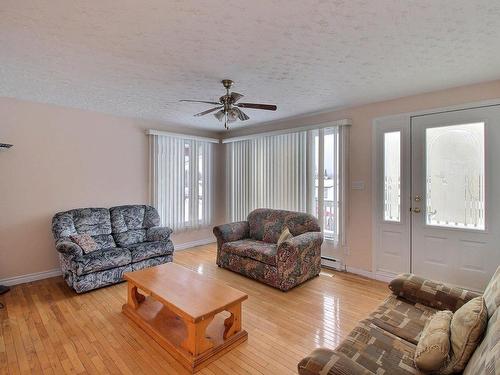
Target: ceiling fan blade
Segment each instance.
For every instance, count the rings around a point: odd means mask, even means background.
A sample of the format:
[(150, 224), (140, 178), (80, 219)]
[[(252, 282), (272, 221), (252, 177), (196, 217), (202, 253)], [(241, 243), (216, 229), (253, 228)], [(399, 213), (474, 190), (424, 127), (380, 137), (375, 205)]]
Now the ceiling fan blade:
[(277, 108), (277, 106), (275, 105), (264, 104), (250, 103), (237, 103), (239, 104), (234, 104), (238, 107), (243, 108), (258, 109), (275, 111)]
[(178, 100), (181, 102), (186, 102), (199, 103), (203, 103), (216, 105), (220, 105), (222, 103), (218, 102), (207, 101), (191, 100)]
[(243, 111), (236, 107), (233, 107), (233, 109), (237, 112), (238, 116), (238, 117), (241, 121), (245, 121), (249, 119), (249, 115), (248, 117)]
[(244, 95), (234, 92), (233, 91), (230, 95), (230, 96), (232, 99), (232, 103), (235, 103), (244, 96)]
[(208, 110), (198, 113), (193, 116), (198, 117), (199, 117), (210, 113), (220, 109), (224, 107), (223, 106), (219, 106), (219, 107), (212, 108)]
[(223, 110), (221, 110), (213, 115), (220, 121), (222, 121), (223, 117), (224, 119), (225, 114)]

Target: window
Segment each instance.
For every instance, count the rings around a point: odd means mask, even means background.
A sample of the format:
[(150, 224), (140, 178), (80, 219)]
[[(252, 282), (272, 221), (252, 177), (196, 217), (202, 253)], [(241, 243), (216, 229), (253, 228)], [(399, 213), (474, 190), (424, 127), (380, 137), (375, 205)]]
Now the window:
[(211, 186), (213, 182), (213, 146), (211, 142), (194, 139), (187, 139), (177, 136), (169, 136), (158, 134), (151, 134), (151, 179), (153, 204), (158, 210), (163, 224), (177, 229), (195, 228), (212, 224), (213, 196), (213, 190)]
[(256, 208), (272, 208), (308, 212), (318, 217), (326, 239), (334, 241), (336, 245), (342, 242), (345, 194), (344, 188), (346, 165), (347, 128), (343, 126), (253, 138), (229, 143), (227, 149), (228, 173), (228, 216), (231, 221), (245, 220), (249, 212)]
[(484, 182), (485, 166), (484, 122), (468, 124), (426, 128), (426, 225), (483, 230), (485, 229), (485, 186)]
[(343, 166), (341, 153), (342, 145), (341, 128), (338, 127), (320, 129), (314, 132), (314, 199), (314, 209), (313, 213), (319, 220), (326, 238), (338, 243), (340, 239), (343, 215), (342, 214), (342, 194), (344, 190), (342, 185), (344, 181), (343, 175)]
[(384, 196), (383, 200), (384, 204), (384, 221), (400, 222), (401, 200), (401, 161), (400, 157), (401, 149), (401, 132), (399, 131), (384, 133), (384, 191), (383, 189)]

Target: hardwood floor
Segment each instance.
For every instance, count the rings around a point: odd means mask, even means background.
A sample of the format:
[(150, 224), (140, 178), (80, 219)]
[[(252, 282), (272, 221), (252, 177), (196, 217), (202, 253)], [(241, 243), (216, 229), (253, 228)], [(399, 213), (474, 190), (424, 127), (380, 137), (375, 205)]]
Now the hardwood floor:
[[(0, 297), (6, 308), (0, 311), (0, 374), (56, 374), (60, 373), (129, 374), (188, 374), (184, 369), (145, 333), (120, 311), (126, 300), (127, 292), (125, 283), (78, 295), (71, 291), (60, 277), (14, 286), (10, 292)], [(386, 284), (349, 274), (324, 270), (320, 276), (286, 293), (274, 289), (226, 270), (218, 268), (215, 264), (215, 244), (176, 252), (175, 262), (205, 275), (225, 281), (229, 285), (246, 292), (250, 298), (243, 303), (243, 326), (250, 336), (247, 341), (203, 369), (198, 374), (212, 375), (237, 374), (296, 374), (297, 363), (313, 349), (319, 346), (334, 348), (356, 324), (377, 306), (389, 293)]]

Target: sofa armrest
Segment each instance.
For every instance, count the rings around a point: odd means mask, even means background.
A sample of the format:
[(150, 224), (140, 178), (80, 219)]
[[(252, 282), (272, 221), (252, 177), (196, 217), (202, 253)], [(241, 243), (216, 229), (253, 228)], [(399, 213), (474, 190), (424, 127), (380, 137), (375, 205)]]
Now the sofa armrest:
[(415, 303), (420, 303), (427, 306), (441, 310), (450, 310), (454, 312), (471, 299), (481, 295), (481, 294), (435, 281), (427, 279), (411, 274), (401, 274), (389, 283), (389, 288), (395, 295)]
[(291, 238), (283, 242), (279, 245), (277, 250), (278, 258), (283, 261), (293, 252), (302, 253), (300, 252), (306, 251), (312, 247), (320, 248), (322, 244), (324, 236), (322, 232), (307, 232), (300, 235)]
[(249, 225), (248, 221), (241, 221), (232, 223), (220, 225), (213, 228), (213, 232), (217, 240), (217, 252), (216, 261), (217, 265), (221, 266), (220, 260), (221, 250), (224, 243), (229, 242), (240, 240), (249, 237)]
[(220, 225), (213, 228), (213, 232), (217, 239), (221, 246), (223, 243), (230, 242), (240, 240), (249, 237), (249, 225), (247, 221), (241, 221), (232, 223)]
[(318, 275), (321, 269), (321, 245), (323, 241), (323, 234), (320, 232), (307, 232), (285, 241), (278, 246), (277, 253), (277, 264), (279, 283), (279, 287), (282, 291), (286, 291), (307, 280)]
[(56, 250), (60, 253), (70, 256), (79, 256), (83, 255), (83, 251), (81, 247), (75, 243), (68, 239), (63, 238), (56, 241)]
[(151, 227), (147, 229), (146, 234), (146, 241), (151, 242), (161, 241), (165, 241), (169, 240), (170, 236), (173, 231), (171, 228), (167, 227), (161, 227), (157, 226), (155, 227)]

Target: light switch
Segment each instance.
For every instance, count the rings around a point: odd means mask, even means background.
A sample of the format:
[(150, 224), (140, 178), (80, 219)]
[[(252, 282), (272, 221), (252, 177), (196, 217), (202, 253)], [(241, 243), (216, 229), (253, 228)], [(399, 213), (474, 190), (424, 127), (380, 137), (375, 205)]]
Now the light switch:
[(354, 190), (364, 190), (365, 188), (365, 182), (363, 181), (352, 181), (351, 188)]

